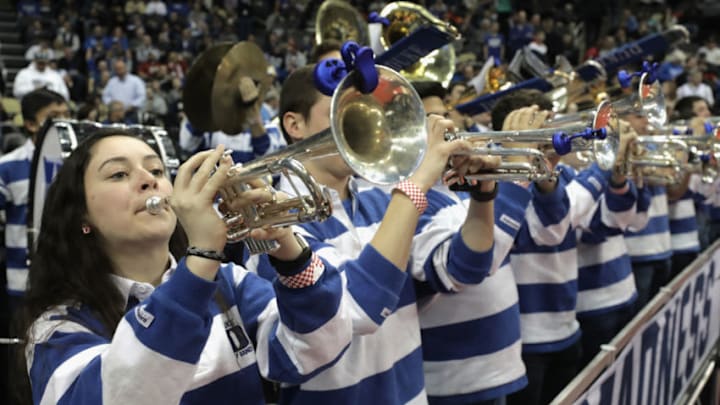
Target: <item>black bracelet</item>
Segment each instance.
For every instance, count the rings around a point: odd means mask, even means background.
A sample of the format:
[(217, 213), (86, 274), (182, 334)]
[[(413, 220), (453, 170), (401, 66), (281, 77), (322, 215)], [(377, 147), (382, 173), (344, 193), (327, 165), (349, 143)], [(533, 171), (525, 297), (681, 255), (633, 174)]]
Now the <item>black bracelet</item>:
[(193, 246), (189, 246), (186, 251), (186, 255), (191, 256), (195, 256), (217, 261), (222, 262), (226, 262), (227, 260), (225, 254), (221, 251), (208, 250), (199, 248)]
[(284, 261), (276, 258), (270, 255), (269, 258), (271, 264), (275, 269), (278, 274), (288, 277), (295, 275), (305, 270), (312, 256), (312, 249), (307, 244), (304, 239), (297, 234), (294, 236), (302, 248), (302, 251), (296, 259), (289, 261)]
[(492, 201), (497, 196), (499, 188), (498, 184), (496, 181), (494, 188), (491, 192), (483, 192), (478, 190), (474, 190), (470, 192), (470, 197), (474, 200), (478, 202), (485, 202)]

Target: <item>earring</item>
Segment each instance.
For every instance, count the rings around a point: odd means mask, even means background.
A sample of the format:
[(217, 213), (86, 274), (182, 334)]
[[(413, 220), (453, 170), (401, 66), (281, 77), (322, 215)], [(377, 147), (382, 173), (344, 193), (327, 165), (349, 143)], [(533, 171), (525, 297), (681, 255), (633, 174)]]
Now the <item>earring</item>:
[(90, 234), (91, 230), (90, 226), (87, 224), (82, 224), (81, 229), (83, 234), (86, 234), (84, 235)]

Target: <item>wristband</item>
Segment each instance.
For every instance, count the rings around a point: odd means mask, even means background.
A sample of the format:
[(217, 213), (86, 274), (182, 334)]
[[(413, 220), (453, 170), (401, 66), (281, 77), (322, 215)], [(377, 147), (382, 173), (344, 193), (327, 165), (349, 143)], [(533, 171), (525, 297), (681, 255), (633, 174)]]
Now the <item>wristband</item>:
[(227, 260), (226, 256), (222, 251), (218, 251), (202, 249), (193, 246), (189, 246), (186, 251), (186, 255), (191, 256), (195, 256), (217, 261), (220, 262), (226, 262)]
[(412, 202), (415, 206), (419, 214), (421, 214), (426, 210), (428, 206), (428, 202), (425, 194), (416, 184), (409, 180), (405, 180), (396, 184), (393, 190), (397, 190), (401, 192), (407, 196)]
[(474, 190), (470, 192), (470, 196), (474, 201), (479, 202), (486, 202), (491, 201), (495, 199), (498, 193), (499, 189), (498, 183), (496, 182), (494, 187), (492, 191), (488, 192), (484, 192), (479, 190)]
[(296, 275), (304, 270), (304, 268), (300, 266), (305, 266), (312, 257), (312, 251), (305, 240), (295, 232), (294, 236), (302, 249), (300, 254), (296, 259), (288, 261), (281, 260), (276, 258), (271, 255), (269, 257), (270, 262), (273, 266), (278, 274), (282, 276), (289, 277)]

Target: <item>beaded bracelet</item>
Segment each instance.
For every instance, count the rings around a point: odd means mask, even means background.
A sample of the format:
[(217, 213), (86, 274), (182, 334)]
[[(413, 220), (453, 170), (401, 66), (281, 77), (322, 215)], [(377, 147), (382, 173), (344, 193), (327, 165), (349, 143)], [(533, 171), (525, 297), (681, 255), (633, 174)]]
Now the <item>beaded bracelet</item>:
[(221, 251), (208, 250), (199, 248), (193, 246), (189, 246), (186, 251), (186, 255), (200, 257), (221, 262), (226, 262), (227, 260), (225, 254)]

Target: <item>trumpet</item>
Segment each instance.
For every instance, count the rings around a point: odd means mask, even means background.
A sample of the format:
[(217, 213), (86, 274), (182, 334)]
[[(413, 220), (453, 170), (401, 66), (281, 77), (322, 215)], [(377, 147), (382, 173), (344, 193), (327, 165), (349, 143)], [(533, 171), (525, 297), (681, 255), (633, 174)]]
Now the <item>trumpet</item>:
[(675, 184), (680, 182), (690, 160), (690, 150), (686, 142), (674, 136), (660, 135), (640, 136), (635, 138), (630, 146), (622, 169), (625, 175), (652, 185), (660, 185), (665, 186)]
[[(527, 180), (532, 181), (554, 177), (556, 174), (547, 166), (546, 159), (549, 152), (564, 155), (574, 151), (588, 151), (601, 168), (607, 170), (614, 166), (619, 144), (619, 135), (617, 124), (611, 124), (612, 110), (608, 103), (603, 103), (594, 114), (590, 122), (579, 122), (552, 121), (547, 124), (552, 127), (534, 130), (496, 131), (478, 133), (468, 132), (446, 133), (446, 140), (463, 139), (482, 145), (467, 153), (502, 157), (500, 167), (475, 174), (466, 176), (468, 179), (481, 180), (497, 180), (504, 181)], [(501, 146), (505, 143), (532, 143), (533, 147), (514, 148)]]
[[(354, 70), (342, 80), (333, 94), (331, 105), (330, 128), (294, 144), (283, 150), (267, 155), (243, 165), (236, 165), (231, 168), (221, 193), (231, 199), (220, 204), (219, 209), (228, 228), (228, 241), (235, 242), (246, 239), (252, 229), (267, 227), (279, 227), (327, 219), (332, 213), (331, 199), (324, 186), (320, 185), (304, 167), (303, 162), (323, 157), (339, 155), (354, 173), (375, 184), (392, 184), (411, 176), (422, 161), (426, 145), (426, 119), (422, 109), (409, 110), (406, 105), (409, 99), (420, 99), (410, 83), (394, 70), (377, 65), (379, 85), (372, 94), (364, 94), (354, 86), (358, 73)], [(250, 181), (281, 173), (288, 179), (297, 197), (244, 208), (233, 208), (232, 197), (248, 189)]]
[(709, 135), (703, 136), (693, 136), (689, 135), (677, 136), (672, 137), (687, 144), (689, 154), (686, 169), (689, 173), (696, 173), (700, 175), (703, 183), (710, 183), (714, 182), (718, 174), (718, 163), (720, 156), (720, 145), (714, 137)]

